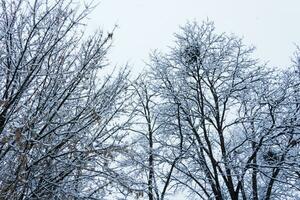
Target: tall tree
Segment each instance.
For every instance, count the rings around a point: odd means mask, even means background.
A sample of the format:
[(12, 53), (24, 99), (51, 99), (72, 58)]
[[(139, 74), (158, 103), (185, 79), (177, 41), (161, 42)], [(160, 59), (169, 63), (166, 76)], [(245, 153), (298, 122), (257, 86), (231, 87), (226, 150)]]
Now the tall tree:
[(122, 163), (125, 171), (135, 178), (135, 187), (137, 192), (134, 193), (136, 197), (148, 197), (149, 200), (163, 200), (168, 196), (172, 185), (172, 179), (175, 166), (179, 158), (173, 155), (170, 151), (170, 146), (164, 141), (165, 136), (161, 133), (165, 131), (168, 124), (160, 111), (162, 102), (154, 88), (148, 75), (148, 73), (144, 73), (137, 78), (132, 84), (131, 86), (133, 94), (130, 109), (133, 116), (131, 126), (128, 130), (130, 134), (130, 148), (127, 149), (126, 154), (126, 159)]
[(107, 64), (106, 55), (111, 43), (111, 34), (107, 36), (101, 32), (89, 37), (85, 36), (83, 24), (86, 17), (91, 10), (93, 5), (87, 5), (83, 8), (74, 9), (77, 4), (71, 0), (58, 0), (54, 1), (40, 0), (14, 0), (8, 1), (2, 0), (0, 13), (1, 17), (0, 24), (0, 152), (0, 199), (7, 199), (100, 199), (104, 196), (103, 188), (109, 187), (117, 181), (125, 185), (124, 180), (117, 172), (111, 169), (110, 162), (122, 148), (119, 141), (122, 137), (118, 132), (124, 124), (124, 118), (119, 119), (124, 111), (127, 83), (126, 78), (127, 72), (123, 71), (118, 74), (99, 77), (99, 73)]
[[(185, 154), (176, 166), (177, 183), (190, 190), (191, 194), (203, 199), (267, 199), (286, 196), (294, 197), (300, 193), (291, 192), (286, 195), (286, 189), (292, 187), (291, 191), (299, 191), (295, 177), (290, 174), (291, 170), (284, 170), (288, 167), (295, 167), (294, 163), (289, 165), (292, 156), (299, 147), (299, 141), (288, 131), (293, 131), (295, 126), (289, 126), (287, 122), (291, 121), (290, 114), (295, 116), (293, 109), (288, 107), (297, 104), (289, 102), (292, 97), (290, 92), (292, 84), (291, 78), (274, 72), (259, 64), (252, 56), (254, 48), (245, 46), (240, 39), (234, 36), (216, 32), (213, 23), (205, 22), (200, 25), (196, 23), (189, 23), (181, 29), (181, 33), (176, 35), (176, 44), (168, 54), (155, 53), (152, 57), (152, 68), (153, 72), (152, 81), (166, 107), (163, 112), (169, 113), (178, 108), (181, 123), (172, 126), (177, 130), (178, 136), (169, 135), (170, 142), (176, 138), (184, 138), (183, 143), (173, 143), (173, 149), (185, 148)], [(170, 121), (175, 121), (174, 115), (170, 114)]]

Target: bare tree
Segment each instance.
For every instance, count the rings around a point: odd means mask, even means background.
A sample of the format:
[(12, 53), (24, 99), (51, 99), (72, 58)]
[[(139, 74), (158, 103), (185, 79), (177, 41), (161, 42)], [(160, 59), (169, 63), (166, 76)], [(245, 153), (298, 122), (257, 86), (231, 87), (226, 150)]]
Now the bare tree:
[[(245, 46), (241, 40), (231, 35), (217, 34), (213, 23), (207, 21), (202, 24), (190, 23), (183, 27), (181, 33), (176, 35), (176, 44), (167, 55), (156, 53), (152, 56), (153, 82), (166, 106), (166, 114), (178, 108), (181, 124), (172, 127), (181, 130), (176, 132), (178, 136), (169, 135), (169, 140), (181, 137), (184, 142), (172, 144), (174, 150), (180, 146), (186, 149), (185, 154), (177, 165), (174, 179), (181, 185), (190, 190), (192, 194), (201, 199), (269, 199), (273, 197), (280, 198), (284, 196), (297, 197), (299, 193), (299, 184), (291, 168), (296, 169), (295, 161), (300, 159), (295, 154), (299, 148), (299, 139), (295, 140), (295, 125), (288, 125), (291, 117), (296, 115), (292, 107), (297, 105), (291, 102), (294, 81), (286, 73), (286, 78), (258, 64), (257, 60), (252, 58), (254, 48)], [(174, 115), (170, 115), (170, 121), (174, 121)], [(286, 193), (288, 187), (291, 192)]]
[(99, 72), (107, 65), (106, 55), (111, 43), (111, 35), (107, 36), (99, 32), (90, 37), (84, 35), (83, 21), (94, 6), (89, 4), (82, 8), (75, 9), (76, 5), (72, 0), (58, 0), (54, 1), (40, 0), (15, 0), (9, 1), (1, 0), (0, 39), (0, 148), (0, 199), (100, 199), (105, 195), (104, 188), (110, 187), (116, 182), (125, 184), (123, 177), (110, 167), (110, 163), (123, 147), (120, 142), (122, 138), (118, 131), (125, 125), (126, 121), (122, 116), (127, 96), (126, 92), (127, 84), (126, 77), (128, 73), (124, 71), (114, 75), (100, 76)]
[(161, 132), (167, 129), (163, 128), (169, 123), (165, 123), (164, 118), (161, 114), (160, 109), (162, 109), (162, 103), (149, 78), (148, 74), (146, 73), (141, 75), (133, 82), (131, 86), (133, 94), (131, 104), (131, 108), (133, 116), (131, 126), (129, 129), (131, 141), (130, 147), (126, 153), (126, 159), (122, 162), (125, 171), (135, 178), (135, 196), (138, 198), (146, 198), (150, 200), (163, 200), (170, 192), (169, 190), (172, 186), (172, 175), (179, 157), (171, 154), (168, 144), (164, 141), (165, 136)]

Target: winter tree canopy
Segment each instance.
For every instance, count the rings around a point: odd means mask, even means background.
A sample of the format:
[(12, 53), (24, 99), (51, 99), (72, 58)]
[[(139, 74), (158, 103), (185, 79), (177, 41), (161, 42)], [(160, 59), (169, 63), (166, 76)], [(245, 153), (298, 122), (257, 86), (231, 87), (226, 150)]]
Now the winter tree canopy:
[(290, 67), (282, 70), (272, 69), (254, 56), (255, 48), (247, 45), (237, 36), (216, 31), (213, 21), (191, 22), (184, 24), (175, 35), (175, 41), (168, 51), (151, 53), (146, 68), (138, 77), (130, 76), (130, 67), (112, 67), (108, 55), (114, 37), (113, 32), (98, 31), (91, 35), (85, 33), (85, 21), (95, 5), (86, 1), (84, 5), (72, 0), (2, 0), (0, 8), (0, 193), (0, 199), (17, 199), (21, 200), (38, 199), (143, 199), (154, 200), (173, 199), (175, 194), (183, 193), (187, 199), (247, 200), (300, 199), (300, 51), (298, 47)]

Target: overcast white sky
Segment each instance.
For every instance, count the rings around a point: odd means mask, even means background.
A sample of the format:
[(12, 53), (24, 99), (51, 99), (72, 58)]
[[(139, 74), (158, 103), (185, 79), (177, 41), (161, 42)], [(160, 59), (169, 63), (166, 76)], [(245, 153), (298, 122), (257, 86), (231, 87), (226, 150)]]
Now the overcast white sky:
[(288, 65), (295, 48), (295, 44), (300, 44), (300, 0), (193, 0), (99, 0), (100, 3), (90, 16), (89, 27), (89, 31), (99, 27), (107, 31), (112, 29), (115, 23), (119, 25), (114, 38), (114, 46), (110, 56), (112, 63), (120, 65), (125, 64), (127, 61), (136, 68), (143, 68), (143, 61), (147, 61), (149, 53), (153, 49), (165, 50), (168, 45), (170, 46), (174, 40), (173, 33), (179, 31), (178, 27), (185, 24), (189, 20), (195, 20), (200, 22), (208, 18), (215, 22), (216, 27), (219, 32), (233, 33), (243, 38), (247, 44), (255, 45), (257, 48), (257, 56), (264, 61), (269, 61), (271, 66), (275, 66), (284, 67)]

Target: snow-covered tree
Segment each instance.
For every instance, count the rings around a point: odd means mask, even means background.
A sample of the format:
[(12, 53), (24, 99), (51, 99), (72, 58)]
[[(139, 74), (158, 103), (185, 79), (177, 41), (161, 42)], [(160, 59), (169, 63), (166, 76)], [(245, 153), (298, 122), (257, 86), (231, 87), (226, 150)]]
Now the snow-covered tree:
[[(131, 196), (135, 196), (137, 198), (146, 198), (150, 200), (164, 200), (169, 194), (169, 189), (171, 185), (175, 165), (178, 159), (173, 156), (167, 157), (167, 151), (169, 151), (169, 147), (164, 140), (164, 135), (160, 134), (163, 127), (166, 123), (160, 112), (162, 102), (158, 94), (154, 89), (149, 74), (145, 72), (139, 76), (136, 80), (132, 82), (130, 89), (132, 93), (129, 110), (131, 110), (132, 119), (128, 131), (130, 134), (130, 144), (124, 153), (124, 158), (121, 163), (125, 172), (134, 178), (132, 186)], [(166, 159), (171, 160), (170, 162), (166, 162)]]
[(181, 152), (180, 160), (175, 166), (176, 170), (174, 179), (195, 198), (206, 199), (252, 199), (299, 198), (299, 148), (298, 125), (296, 121), (298, 102), (296, 92), (297, 83), (294, 79), (295, 73), (286, 72), (282, 73), (276, 73), (262, 65), (252, 55), (254, 48), (245, 46), (241, 39), (234, 36), (216, 32), (214, 25), (210, 22), (205, 22), (200, 25), (196, 23), (189, 23), (181, 29), (181, 33), (176, 35), (176, 44), (168, 54), (156, 53), (152, 54), (152, 84), (162, 100), (164, 109), (160, 109), (161, 115), (166, 116), (165, 122), (169, 122), (168, 129), (162, 130), (169, 144), (169, 149), (175, 152)]
[(14, 0), (8, 1), (2, 0), (0, 10), (0, 139), (0, 199), (102, 199), (106, 192), (105, 188), (111, 188), (117, 182), (125, 187), (125, 181), (117, 169), (112, 168), (111, 162), (118, 152), (122, 151), (123, 145), (119, 144), (123, 136), (119, 132), (125, 125), (126, 119), (123, 115), (127, 94), (127, 71), (110, 74), (102, 69), (109, 65), (106, 56), (107, 52), (111, 44), (111, 34), (106, 35), (102, 32), (98, 32), (89, 37), (84, 34), (84, 25), (86, 17), (94, 5), (87, 4), (83, 7), (71, 0), (57, 0), (53, 1), (43, 0)]

